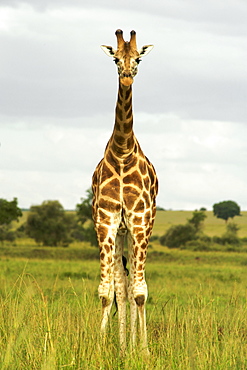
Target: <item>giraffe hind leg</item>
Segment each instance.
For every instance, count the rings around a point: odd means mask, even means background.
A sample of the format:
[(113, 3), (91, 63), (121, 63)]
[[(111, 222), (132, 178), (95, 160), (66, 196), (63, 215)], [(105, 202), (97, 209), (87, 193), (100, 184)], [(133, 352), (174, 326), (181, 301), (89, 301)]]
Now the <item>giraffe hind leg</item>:
[[(124, 269), (124, 270), (127, 277), (129, 275), (129, 271), (127, 267), (127, 259), (123, 254), (122, 256), (122, 261)], [(114, 295), (114, 302), (116, 310), (113, 315), (114, 316), (116, 315), (118, 311), (118, 307), (116, 297), (116, 292)]]
[[(130, 347), (132, 351), (135, 346), (136, 346), (136, 342), (137, 324), (137, 305), (134, 297), (133, 288), (133, 269), (131, 264), (130, 266), (130, 280), (128, 288), (128, 298), (130, 306)], [(129, 260), (131, 255), (133, 246), (133, 240), (129, 232), (128, 231), (127, 238), (128, 248)]]

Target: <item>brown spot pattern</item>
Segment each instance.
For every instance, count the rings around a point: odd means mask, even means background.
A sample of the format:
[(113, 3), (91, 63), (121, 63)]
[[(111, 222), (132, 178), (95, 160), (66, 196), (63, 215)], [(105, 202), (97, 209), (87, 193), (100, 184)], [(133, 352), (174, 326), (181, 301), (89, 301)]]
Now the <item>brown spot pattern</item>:
[(107, 235), (108, 231), (107, 227), (100, 225), (99, 225), (97, 229), (97, 234), (99, 237), (100, 242), (103, 242), (105, 239)]
[(132, 128), (133, 122), (127, 122), (129, 123), (125, 123), (124, 128), (124, 134), (129, 134), (131, 132)]
[(109, 253), (110, 252), (110, 248), (106, 243), (104, 247), (106, 253)]
[(128, 100), (124, 106), (124, 108), (125, 112), (129, 111), (130, 108), (132, 104), (132, 103), (130, 99), (129, 102)]
[(124, 201), (127, 208), (128, 209), (132, 209), (137, 197), (139, 196), (139, 192), (135, 189), (130, 186), (124, 186), (123, 191)]
[(149, 190), (150, 186), (150, 181), (148, 176), (147, 176), (143, 178), (143, 182), (146, 190)]
[(140, 243), (144, 238), (144, 234), (143, 233), (139, 233), (136, 237), (138, 243)]
[(142, 217), (135, 216), (133, 220), (133, 223), (136, 225), (141, 225), (142, 223)]
[(147, 172), (147, 170), (145, 162), (141, 159), (139, 161), (139, 168), (141, 172), (142, 175), (145, 175)]
[(126, 184), (131, 184), (135, 185), (141, 189), (142, 189), (142, 179), (140, 175), (137, 171), (136, 171), (132, 172), (132, 173), (128, 175), (123, 178), (123, 183)]
[(145, 205), (142, 199), (140, 199), (136, 206), (134, 210), (134, 212), (144, 212), (145, 206)]
[(119, 120), (122, 121), (123, 121), (123, 115), (122, 110), (120, 105), (119, 107), (119, 103), (116, 107), (116, 114)]
[(131, 95), (132, 97), (132, 90), (130, 89), (129, 88), (126, 92), (125, 98), (127, 101), (130, 97)]
[(131, 149), (133, 146), (134, 142), (133, 137), (130, 137), (127, 141), (127, 145), (128, 149)]
[(137, 163), (137, 159), (136, 156), (131, 156), (127, 158), (126, 159), (124, 162), (124, 167), (123, 172), (125, 173), (127, 172), (134, 167), (135, 167), (136, 163)]
[(111, 200), (107, 200), (103, 198), (100, 198), (99, 203), (99, 207), (104, 209), (108, 211), (114, 213), (112, 212), (116, 212), (120, 211), (121, 207), (119, 203), (115, 203), (110, 201)]
[(102, 164), (101, 175), (101, 179), (99, 180), (103, 183), (106, 180), (112, 177), (113, 175), (113, 173), (104, 161)]
[(99, 215), (101, 222), (103, 221), (106, 225), (110, 225), (111, 224), (110, 221), (110, 217), (107, 215), (101, 210), (99, 210)]
[(118, 179), (114, 179), (105, 185), (101, 192), (102, 195), (104, 196), (108, 196), (113, 199), (117, 201), (120, 201), (120, 194), (119, 190), (120, 186), (120, 183)]
[(114, 138), (115, 142), (119, 145), (122, 146), (125, 141), (125, 137), (120, 135), (115, 135)]
[(145, 224), (148, 224), (151, 217), (150, 211), (149, 210), (145, 213), (144, 222), (145, 220)]
[(149, 196), (147, 192), (143, 192), (143, 196), (146, 207), (147, 208), (151, 207), (150, 206), (150, 200)]
[(112, 151), (110, 150), (109, 150), (106, 155), (106, 159), (108, 163), (112, 166), (117, 174), (120, 175), (120, 166), (119, 164), (113, 155)]
[(131, 109), (128, 113), (127, 111), (126, 118), (127, 119), (129, 120), (132, 116), (132, 111)]

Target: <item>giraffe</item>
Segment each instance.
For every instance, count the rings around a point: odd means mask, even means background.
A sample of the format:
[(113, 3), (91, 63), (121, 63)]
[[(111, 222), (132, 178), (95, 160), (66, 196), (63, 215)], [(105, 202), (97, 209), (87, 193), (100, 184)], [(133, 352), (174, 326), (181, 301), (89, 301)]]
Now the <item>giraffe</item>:
[[(133, 131), (132, 92), (132, 85), (134, 77), (137, 73), (137, 67), (142, 57), (152, 49), (154, 45), (146, 45), (137, 51), (136, 31), (131, 31), (130, 42), (125, 41), (123, 37), (123, 31), (118, 29), (115, 34), (117, 38), (117, 50), (105, 45), (101, 46), (107, 55), (113, 57), (118, 69), (119, 81), (118, 95), (115, 112), (115, 122), (113, 132), (106, 147), (103, 159), (99, 163), (93, 175), (92, 187), (93, 191), (93, 218), (100, 251), (101, 278), (98, 290), (99, 296), (102, 302), (102, 314), (101, 331), (104, 338), (105, 338), (107, 324), (115, 292), (118, 308), (118, 317), (120, 349), (123, 354), (126, 350), (126, 301), (128, 297), (130, 305), (130, 343), (132, 350), (136, 344), (137, 311), (139, 316), (140, 336), (140, 344), (142, 351), (148, 354), (145, 305), (148, 293), (145, 277), (145, 266), (148, 242), (152, 231), (156, 210), (156, 197), (158, 189), (158, 183), (154, 167), (143, 153)], [(122, 259), (125, 241), (127, 239), (128, 249), (128, 255), (130, 267), (129, 278), (127, 278)]]

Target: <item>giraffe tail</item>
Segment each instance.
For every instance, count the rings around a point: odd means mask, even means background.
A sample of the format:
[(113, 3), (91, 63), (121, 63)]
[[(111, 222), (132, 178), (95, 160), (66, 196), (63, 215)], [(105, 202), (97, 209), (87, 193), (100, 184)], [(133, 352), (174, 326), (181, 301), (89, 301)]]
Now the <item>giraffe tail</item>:
[[(123, 254), (122, 259), (123, 266), (127, 277), (129, 274), (129, 270), (127, 268), (127, 259)], [(116, 309), (113, 315), (113, 317), (117, 314), (118, 310), (117, 300), (116, 298), (116, 294), (114, 291), (114, 299), (115, 309)]]

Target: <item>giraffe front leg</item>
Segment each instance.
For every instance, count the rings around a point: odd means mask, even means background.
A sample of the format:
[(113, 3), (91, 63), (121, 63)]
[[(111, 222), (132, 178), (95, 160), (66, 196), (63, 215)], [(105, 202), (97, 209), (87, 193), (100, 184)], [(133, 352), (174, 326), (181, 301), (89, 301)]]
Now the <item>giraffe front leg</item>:
[(113, 257), (115, 246), (114, 244), (116, 232), (113, 231), (113, 229), (108, 229), (106, 225), (101, 224), (96, 227), (100, 251), (101, 280), (98, 289), (98, 293), (102, 303), (102, 314), (101, 331), (103, 336), (105, 336), (106, 328), (108, 322), (111, 309), (114, 298), (114, 262)]
[(101, 329), (101, 333), (104, 339), (105, 337), (106, 329), (112, 305), (114, 298), (114, 281), (113, 270), (113, 266), (109, 266), (108, 268), (107, 275), (103, 275), (101, 271), (101, 280), (100, 284), (98, 288), (98, 293), (102, 303), (102, 314)]
[(105, 290), (105, 285), (104, 287), (101, 283), (98, 289), (99, 297), (101, 299), (102, 305), (102, 315), (101, 330), (102, 334), (105, 334), (106, 328), (108, 321), (112, 305), (114, 297), (114, 286), (113, 289), (111, 285), (108, 285), (106, 289)]
[(130, 341), (131, 349), (133, 349), (136, 345), (137, 320), (137, 312), (138, 312), (140, 332), (140, 339), (142, 351), (147, 355), (149, 355), (147, 340), (146, 321), (146, 312), (145, 305), (148, 293), (147, 290), (147, 286), (145, 282), (142, 282), (142, 285), (138, 284), (138, 289), (134, 289), (136, 284), (134, 279), (130, 279), (130, 285), (128, 291), (128, 296), (130, 304), (131, 324), (131, 336)]
[(132, 341), (135, 345), (136, 321), (136, 308), (138, 313), (140, 328), (140, 339), (142, 351), (147, 355), (149, 354), (148, 346), (147, 342), (146, 319), (146, 311), (145, 306), (148, 294), (147, 285), (145, 279), (145, 267), (147, 247), (147, 238), (144, 239), (145, 232), (141, 232), (139, 227), (139, 233), (133, 235), (133, 240), (131, 249), (130, 253), (131, 267), (131, 280), (129, 292), (130, 303), (132, 308), (132, 313), (133, 317), (132, 322)]
[(135, 300), (138, 307), (138, 313), (140, 326), (140, 330), (141, 346), (143, 352), (147, 357), (150, 353), (148, 347), (147, 338), (146, 319), (146, 310), (145, 305), (146, 301), (144, 300), (144, 296), (142, 295), (143, 296), (138, 296)]
[(134, 298), (137, 308), (139, 320), (140, 334), (140, 338), (141, 346), (142, 350), (145, 355), (149, 355), (148, 345), (147, 340), (146, 317), (146, 307), (145, 307), (148, 294), (147, 286), (145, 281), (144, 272), (143, 273), (143, 280), (141, 285), (139, 281), (135, 283), (134, 284), (134, 292), (133, 294)]

